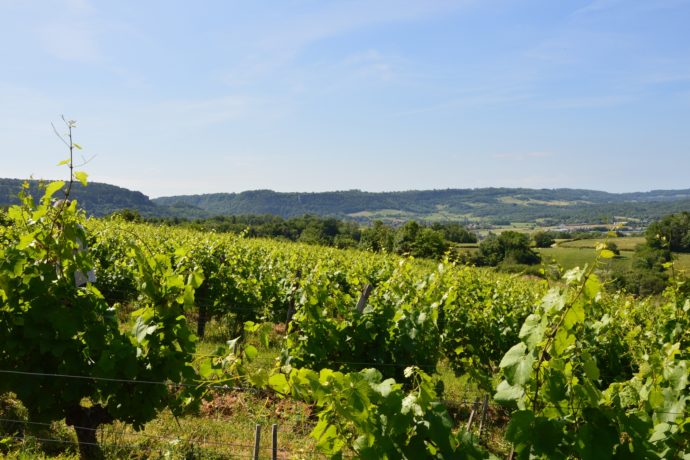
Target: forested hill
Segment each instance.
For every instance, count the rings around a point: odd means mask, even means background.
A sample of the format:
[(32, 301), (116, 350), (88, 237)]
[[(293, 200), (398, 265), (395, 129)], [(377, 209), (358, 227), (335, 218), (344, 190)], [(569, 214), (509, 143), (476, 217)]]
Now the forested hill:
[[(80, 206), (84, 208), (88, 214), (98, 216), (106, 215), (120, 209), (135, 209), (145, 215), (159, 215), (160, 207), (155, 204), (143, 193), (104, 183), (90, 183), (85, 187), (75, 181), (70, 195), (79, 202)], [(17, 196), (24, 181), (17, 179), (0, 179), (0, 206), (5, 206), (19, 202)], [(32, 180), (30, 184), (30, 192), (34, 197), (38, 196), (38, 181)]]
[[(459, 189), (375, 193), (356, 190), (318, 193), (284, 193), (262, 190), (237, 193), (177, 196), (152, 199), (139, 192), (108, 184), (93, 182), (85, 188), (78, 183), (74, 184), (73, 195), (90, 215), (101, 216), (123, 209), (133, 209), (145, 216), (201, 218), (217, 215), (275, 215), (287, 218), (311, 214), (367, 222), (379, 219), (390, 222), (400, 222), (408, 220), (427, 221), (481, 221), (489, 223), (546, 221), (556, 223), (583, 223), (610, 222), (619, 217), (647, 220), (659, 218), (667, 214), (690, 210), (690, 190), (662, 190), (620, 194), (578, 189), (537, 189), (503, 188)], [(15, 203), (23, 181), (16, 179), (0, 179), (0, 207)], [(31, 181), (31, 192), (36, 195), (38, 181)]]
[(579, 189), (482, 188), (478, 189), (458, 189), (372, 193), (357, 190), (334, 192), (312, 193), (282, 193), (265, 190), (229, 193), (164, 197), (152, 200), (157, 204), (171, 206), (189, 205), (216, 214), (273, 214), (288, 218), (308, 214), (324, 215), (366, 221), (375, 219), (392, 220), (475, 220), (529, 222), (539, 219), (550, 219), (561, 222), (578, 222), (609, 221), (618, 216), (647, 220), (660, 217), (666, 214), (690, 209), (690, 189), (680, 190), (662, 190), (619, 194)]

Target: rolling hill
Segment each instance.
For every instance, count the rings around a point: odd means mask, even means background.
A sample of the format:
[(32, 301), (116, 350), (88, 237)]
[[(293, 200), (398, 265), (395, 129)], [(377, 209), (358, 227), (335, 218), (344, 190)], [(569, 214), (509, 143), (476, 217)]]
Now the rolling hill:
[[(644, 223), (670, 213), (690, 210), (690, 189), (626, 193), (613, 193), (581, 189), (540, 189), (504, 188), (458, 189), (390, 192), (368, 192), (356, 190), (315, 193), (284, 193), (265, 190), (197, 195), (174, 196), (151, 199), (142, 193), (113, 185), (93, 182), (86, 187), (76, 184), (72, 194), (89, 214), (97, 216), (106, 215), (121, 209), (133, 209), (145, 216), (200, 218), (221, 215), (271, 214), (287, 218), (309, 214), (334, 217), (366, 223), (378, 219), (390, 222), (400, 222), (412, 219), (420, 221), (449, 221), (495, 223), (511, 222), (574, 223), (608, 223), (618, 220), (638, 220)], [(0, 179), (0, 207), (16, 203), (22, 180), (16, 179)], [(30, 181), (32, 194), (37, 194), (38, 181)]]
[(690, 209), (690, 190), (660, 190), (620, 194), (580, 189), (481, 188), (477, 189), (458, 189), (372, 193), (357, 190), (334, 192), (312, 193), (281, 193), (268, 190), (260, 190), (237, 193), (227, 193), (163, 197), (152, 200), (156, 204), (168, 206), (177, 205), (188, 205), (216, 214), (270, 214), (291, 217), (307, 214), (325, 215), (365, 222), (377, 219), (392, 221), (402, 221), (411, 219), (433, 221), (491, 221), (530, 222), (545, 220), (567, 223), (586, 222), (610, 222), (622, 217), (646, 221), (674, 212)]

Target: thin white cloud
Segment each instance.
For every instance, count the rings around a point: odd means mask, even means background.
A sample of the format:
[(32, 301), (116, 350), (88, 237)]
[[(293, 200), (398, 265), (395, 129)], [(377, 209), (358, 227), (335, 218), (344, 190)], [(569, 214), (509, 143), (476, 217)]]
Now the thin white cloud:
[(573, 14), (573, 16), (590, 14), (614, 8), (624, 3), (624, 0), (593, 0), (587, 5), (577, 10)]
[(243, 96), (227, 96), (209, 99), (166, 101), (157, 108), (168, 115), (166, 116), (172, 118), (179, 120), (179, 124), (196, 126), (223, 123), (240, 118), (245, 115), (252, 104), (250, 100)]
[(320, 41), (363, 28), (382, 24), (423, 20), (427, 18), (479, 4), (478, 0), (445, 0), (424, 2), (389, 0), (377, 2), (358, 0), (318, 8), (314, 13), (286, 19), (282, 17), (277, 21), (252, 24), (252, 30), (246, 30), (242, 36), (246, 48), (246, 57), (227, 71), (221, 79), (230, 85), (244, 85), (273, 72), (289, 64), (307, 47)]
[(17, 15), (26, 17), (21, 28), (16, 31), (13, 37), (23, 42), (24, 46), (38, 45), (43, 51), (57, 59), (74, 62), (93, 62), (101, 59), (101, 52), (98, 43), (98, 32), (103, 24), (98, 21), (95, 8), (89, 0), (49, 0), (45, 1), (25, 0), (23, 1), (8, 1), (0, 2), (0, 9), (4, 19)]
[(530, 100), (534, 98), (534, 91), (531, 84), (527, 80), (524, 82), (517, 81), (510, 83), (496, 82), (492, 85), (469, 88), (440, 102), (399, 112), (395, 116), (406, 116), (450, 110), (469, 108), (482, 108), (515, 103)]
[(93, 62), (100, 61), (102, 57), (93, 28), (89, 26), (66, 22), (64, 23), (55, 23), (41, 27), (36, 31), (40, 42), (46, 51), (54, 57), (60, 60), (82, 62)]
[(500, 159), (518, 161), (522, 161), (534, 159), (540, 159), (552, 157), (555, 155), (551, 152), (543, 151), (534, 151), (532, 152), (505, 152), (493, 154), (492, 157), (496, 159)]
[(391, 80), (396, 76), (395, 65), (392, 58), (385, 56), (376, 49), (369, 49), (369, 50), (346, 57), (343, 61), (343, 66), (351, 70), (351, 73), (359, 77), (372, 78), (387, 81)]
[(551, 109), (578, 109), (601, 108), (608, 108), (620, 106), (630, 102), (636, 98), (632, 95), (604, 95), (602, 96), (588, 96), (565, 98), (558, 98), (543, 100), (539, 105), (544, 108)]
[(653, 11), (665, 10), (690, 5), (690, 0), (599, 0), (594, 0), (585, 6), (574, 11), (572, 15), (573, 17), (593, 15), (610, 10), (616, 9), (620, 7), (624, 8), (628, 11), (633, 11), (639, 13), (647, 13)]

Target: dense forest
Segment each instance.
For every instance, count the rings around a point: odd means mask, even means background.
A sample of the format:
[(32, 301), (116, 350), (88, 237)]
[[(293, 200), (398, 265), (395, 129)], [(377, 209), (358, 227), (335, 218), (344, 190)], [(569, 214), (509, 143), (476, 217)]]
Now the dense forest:
[[(107, 215), (122, 209), (135, 209), (140, 213), (146, 215), (154, 215), (159, 211), (159, 207), (152, 203), (147, 196), (142, 193), (113, 185), (101, 183), (90, 183), (87, 188), (77, 182), (73, 185), (71, 196), (79, 202), (80, 206), (90, 215), (99, 216)], [(18, 179), (0, 179), (0, 206), (6, 206), (16, 204), (20, 201), (17, 196), (21, 189), (22, 185), (25, 181)], [(30, 193), (35, 199), (43, 194), (39, 189), (40, 182), (36, 180), (28, 181)]]

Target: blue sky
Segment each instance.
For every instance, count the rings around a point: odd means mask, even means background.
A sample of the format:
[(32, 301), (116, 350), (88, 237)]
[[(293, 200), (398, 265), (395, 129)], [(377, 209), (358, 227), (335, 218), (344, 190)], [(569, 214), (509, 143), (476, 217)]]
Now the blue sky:
[(60, 178), (65, 173), (55, 165), (66, 156), (49, 123), (58, 123), (61, 114), (78, 121), (75, 140), (83, 145), (90, 179), (140, 190), (151, 196), (236, 191), (265, 188), (282, 191), (368, 190), (372, 191), (499, 186), (589, 188), (612, 191), (690, 188), (690, 0), (511, 1), (507, 0), (196, 1), (0, 0), (0, 151), (3, 158), (0, 177)]

